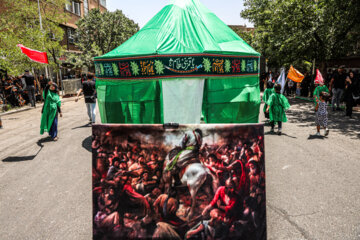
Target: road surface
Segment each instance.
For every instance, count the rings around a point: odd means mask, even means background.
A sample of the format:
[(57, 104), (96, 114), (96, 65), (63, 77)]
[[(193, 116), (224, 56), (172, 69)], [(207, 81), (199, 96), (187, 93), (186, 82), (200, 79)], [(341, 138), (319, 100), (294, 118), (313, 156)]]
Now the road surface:
[[(360, 239), (360, 117), (357, 112), (354, 119), (345, 119), (342, 112), (330, 113), (330, 135), (326, 138), (315, 138), (314, 114), (311, 103), (301, 100), (291, 99), (292, 106), (288, 113), (289, 122), (284, 124), (282, 137), (269, 134), (269, 127), (265, 126), (267, 209), (268, 239)], [(76, 103), (70, 98), (63, 105), (64, 117), (59, 120), (59, 140), (55, 142), (50, 141), (44, 136), (39, 136), (39, 129), (41, 109), (39, 108), (2, 117), (4, 129), (0, 130), (0, 235), (2, 240), (27, 239), (92, 239), (91, 148), (91, 132), (83, 100)], [(261, 122), (265, 121), (261, 112)]]

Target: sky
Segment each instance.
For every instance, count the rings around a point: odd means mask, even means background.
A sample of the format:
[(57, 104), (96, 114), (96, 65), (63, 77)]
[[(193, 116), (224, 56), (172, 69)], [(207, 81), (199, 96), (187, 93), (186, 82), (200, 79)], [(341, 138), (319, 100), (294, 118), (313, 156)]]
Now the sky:
[[(131, 19), (138, 23), (141, 28), (157, 13), (167, 4), (171, 1), (169, 0), (107, 0), (106, 4), (109, 11), (114, 11), (118, 9), (123, 11), (126, 16)], [(241, 25), (254, 26), (245, 20), (240, 17), (240, 13), (243, 8), (243, 0), (200, 0), (203, 4), (220, 18), (224, 22), (228, 25)]]

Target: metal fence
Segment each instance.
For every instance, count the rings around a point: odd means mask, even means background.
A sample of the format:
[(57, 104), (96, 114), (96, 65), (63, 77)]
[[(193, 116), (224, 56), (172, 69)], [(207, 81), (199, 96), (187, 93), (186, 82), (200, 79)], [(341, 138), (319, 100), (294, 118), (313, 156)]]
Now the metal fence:
[(63, 87), (64, 95), (67, 95), (76, 94), (77, 92), (81, 87), (81, 79), (79, 78), (77, 79), (67, 79), (62, 81)]

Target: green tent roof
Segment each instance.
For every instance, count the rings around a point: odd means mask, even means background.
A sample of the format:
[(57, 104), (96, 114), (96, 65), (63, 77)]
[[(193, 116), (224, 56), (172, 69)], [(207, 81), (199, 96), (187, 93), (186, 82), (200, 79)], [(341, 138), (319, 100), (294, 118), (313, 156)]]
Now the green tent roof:
[(119, 58), (124, 57), (154, 55), (177, 54), (224, 54), (244, 56), (261, 56), (213, 13), (197, 0), (171, 0), (169, 4), (167, 5), (157, 14), (137, 33), (122, 45), (110, 52), (102, 56), (95, 58), (96, 59)]

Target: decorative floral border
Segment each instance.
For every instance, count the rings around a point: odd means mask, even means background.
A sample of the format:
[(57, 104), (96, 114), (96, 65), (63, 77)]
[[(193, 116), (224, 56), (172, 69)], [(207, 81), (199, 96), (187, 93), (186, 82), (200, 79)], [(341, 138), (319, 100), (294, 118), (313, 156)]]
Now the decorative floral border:
[(96, 77), (100, 79), (120, 79), (144, 79), (165, 78), (188, 77), (207, 77), (228, 76), (230, 77), (248, 75), (255, 75), (259, 73), (259, 64), (260, 58), (257, 56), (242, 56), (220, 55), (203, 54), (201, 55), (157, 55), (141, 57), (134, 57), (115, 59), (95, 59), (95, 67)]

